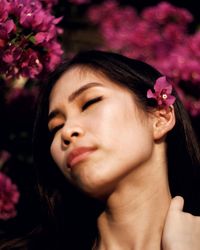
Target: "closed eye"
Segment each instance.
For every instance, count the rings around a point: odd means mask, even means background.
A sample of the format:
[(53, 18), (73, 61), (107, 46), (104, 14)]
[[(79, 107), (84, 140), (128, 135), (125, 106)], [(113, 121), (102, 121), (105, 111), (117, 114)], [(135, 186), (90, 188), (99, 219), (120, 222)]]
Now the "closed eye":
[(58, 130), (62, 128), (63, 126), (63, 124), (59, 124), (61, 125), (56, 126), (52, 129), (50, 130), (50, 134), (51, 138), (54, 137), (54, 136)]
[(102, 100), (102, 96), (101, 96), (94, 98), (86, 102), (82, 107), (82, 111), (86, 110), (87, 108), (93, 104)]

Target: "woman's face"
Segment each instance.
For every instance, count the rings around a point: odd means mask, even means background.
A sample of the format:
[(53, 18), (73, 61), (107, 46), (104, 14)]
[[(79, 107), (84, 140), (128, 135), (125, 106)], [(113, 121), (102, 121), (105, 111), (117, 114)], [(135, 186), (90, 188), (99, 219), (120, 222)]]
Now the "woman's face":
[(132, 93), (124, 87), (118, 85), (102, 75), (89, 69), (83, 69), (76, 67), (65, 72), (56, 83), (52, 90), (49, 101), (49, 121), (48, 126), (53, 139), (50, 148), (51, 154), (55, 162), (68, 180), (85, 192), (95, 197), (101, 197), (111, 193), (118, 183), (131, 173), (134, 173), (135, 169), (150, 162), (153, 148), (153, 135), (151, 121), (136, 105)]

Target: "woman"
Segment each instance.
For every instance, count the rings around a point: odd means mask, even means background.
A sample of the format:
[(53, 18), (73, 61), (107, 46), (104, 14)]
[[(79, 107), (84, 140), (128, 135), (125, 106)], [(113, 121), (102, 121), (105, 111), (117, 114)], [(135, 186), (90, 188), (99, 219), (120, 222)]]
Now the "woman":
[(190, 122), (181, 102), (174, 91), (162, 100), (158, 100), (154, 91), (154, 85), (157, 80), (162, 78), (161, 74), (153, 68), (145, 63), (130, 59), (114, 53), (94, 51), (80, 53), (56, 72), (44, 88), (41, 99), (35, 130), (35, 158), (38, 168), (38, 177), (40, 193), (52, 214), (57, 218), (60, 213), (58, 198), (64, 210), (60, 220), (64, 221), (59, 232), (60, 237), (67, 235), (64, 241), (70, 249), (100, 249), (161, 249), (161, 239), (167, 212), (172, 197), (180, 194), (185, 200), (185, 211), (198, 215), (200, 210), (200, 200), (198, 188), (200, 158), (198, 146)]
[[(80, 52), (70, 61), (64, 64), (51, 76), (49, 81), (44, 85), (41, 94), (35, 127), (34, 144), (34, 153), (37, 170), (38, 186), (41, 197), (43, 212), (41, 227), (32, 242), (36, 245), (38, 235), (43, 235), (44, 240), (42, 245), (40, 236), (38, 242), (41, 249), (96, 249), (101, 250), (105, 249), (168, 250), (198, 249), (200, 226), (199, 218), (191, 215), (189, 220), (186, 211), (198, 216), (200, 209), (200, 200), (198, 188), (200, 159), (198, 146), (188, 117), (174, 89), (171, 94), (171, 83), (155, 69), (145, 63), (113, 53), (96, 51)], [(190, 240), (186, 240), (185, 233), (182, 229), (189, 224), (195, 233), (189, 231)], [(183, 200), (178, 197), (173, 199), (170, 207), (171, 198), (178, 195), (182, 196), (185, 200), (184, 213), (182, 212)], [(177, 224), (173, 225), (173, 220), (177, 220)], [(31, 242), (30, 249), (34, 249)]]

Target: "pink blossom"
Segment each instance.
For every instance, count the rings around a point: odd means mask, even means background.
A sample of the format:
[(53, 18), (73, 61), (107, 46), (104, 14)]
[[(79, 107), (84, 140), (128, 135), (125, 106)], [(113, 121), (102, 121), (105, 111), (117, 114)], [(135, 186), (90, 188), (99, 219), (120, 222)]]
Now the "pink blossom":
[[(195, 117), (200, 115), (200, 101), (198, 100), (189, 101), (189, 99), (185, 100), (188, 102), (186, 103), (184, 103), (188, 110), (191, 115), (191, 116)], [(188, 103), (188, 107), (187, 105)]]
[(19, 47), (17, 47), (12, 45), (8, 47), (9, 48), (5, 50), (2, 55), (2, 60), (7, 63), (12, 64), (15, 60), (15, 62), (19, 60), (22, 54), (22, 49)]
[(19, 20), (21, 25), (26, 28), (30, 28), (35, 25), (34, 20), (35, 15), (34, 11), (30, 8), (26, 7), (27, 8), (23, 8), (20, 14), (20, 20)]
[(35, 38), (35, 42), (34, 42), (36, 45), (44, 42), (44, 41), (48, 41), (48, 39), (46, 39), (48, 35), (48, 33), (46, 32), (39, 32), (35, 35), (34, 40)]
[(179, 88), (176, 89), (181, 100), (186, 108), (189, 112), (191, 116), (195, 117), (200, 115), (200, 101), (199, 99), (195, 99), (194, 97), (186, 95), (181, 88), (177, 87)]
[[(57, 3), (57, 0), (31, 0), (33, 1), (25, 0), (0, 0), (0, 55), (2, 59), (2, 63), (0, 63), (0, 74), (3, 74), (6, 78), (7, 81), (22, 76), (30, 78), (37, 78), (49, 72), (49, 69), (54, 70), (56, 66), (61, 60), (61, 56), (63, 53), (61, 46), (55, 47), (53, 44), (57, 43), (57, 39), (58, 35), (62, 34), (62, 29), (56, 26), (61, 21), (62, 17), (57, 18), (51, 14), (51, 9), (50, 7)], [(48, 57), (49, 63), (46, 63)], [(51, 49), (52, 45), (54, 48)]]
[(56, 23), (60, 22), (61, 18), (57, 18), (52, 21), (52, 24), (49, 25), (48, 28), (44, 28), (44, 31), (41, 31), (36, 34), (34, 38), (35, 38), (35, 43), (36, 45), (41, 44), (45, 45), (44, 44), (44, 42), (50, 42), (50, 41), (55, 39), (57, 35), (57, 32), (61, 33), (59, 32), (61, 31), (56, 29), (54, 24), (58, 24)]
[(190, 47), (191, 51), (191, 53), (194, 53), (195, 57), (196, 57), (200, 58), (200, 32), (198, 29), (197, 32), (193, 35), (189, 37), (188, 46)]
[(153, 93), (150, 88), (147, 92), (147, 97), (150, 98), (156, 99), (159, 106), (162, 106), (167, 107), (173, 104), (174, 103), (176, 98), (175, 97), (171, 95), (172, 89), (172, 85), (167, 81), (166, 76), (162, 76), (157, 79), (155, 84), (154, 87), (154, 93)]
[(3, 39), (8, 39), (9, 37), (9, 35), (10, 33), (15, 31), (16, 29), (16, 27), (13, 21), (14, 20), (8, 20), (3, 23), (0, 23), (0, 38)]
[(7, 176), (1, 172), (0, 173), (0, 219), (5, 220), (15, 217), (17, 212), (15, 207), (19, 200), (19, 197), (20, 195), (16, 185), (12, 183), (11, 179)]
[(90, 0), (68, 0), (69, 2), (77, 5), (85, 4), (90, 3)]
[(49, 27), (53, 24), (54, 20), (58, 20), (56, 18), (49, 13), (50, 12), (43, 9), (34, 9), (27, 7), (22, 9), (21, 13), (20, 14), (20, 23), (23, 27), (28, 28), (30, 28), (34, 30), (47, 31)]
[(149, 22), (153, 22), (157, 24), (162, 24), (166, 25), (169, 22), (173, 22), (181, 25), (182, 26), (189, 23), (193, 21), (193, 17), (190, 12), (183, 8), (178, 8), (167, 2), (161, 2), (155, 7), (149, 7), (145, 8), (142, 14), (142, 18)]
[(183, 94), (189, 101), (190, 105), (184, 99), (184, 103), (191, 115), (200, 115), (198, 111), (199, 105), (197, 105), (198, 99), (200, 95), (198, 88), (193, 89), (200, 84), (200, 32), (197, 30), (194, 34), (190, 34), (188, 30), (188, 24), (193, 21), (193, 17), (189, 11), (183, 8), (176, 7), (171, 4), (166, 2), (162, 2), (155, 6), (145, 8), (139, 15), (133, 7), (125, 7), (120, 5), (115, 0), (105, 1), (101, 4), (91, 7), (88, 12), (88, 17), (94, 24), (99, 26), (99, 30), (104, 42), (102, 49), (112, 50), (123, 54), (130, 57), (144, 61), (156, 67), (162, 74), (167, 76), (172, 79), (177, 90), (182, 88), (181, 82), (184, 82), (188, 88), (192, 89), (190, 95), (184, 91)]
[[(7, 10), (8, 8), (9, 13), (19, 18), (21, 14), (22, 13), (26, 12), (28, 14), (30, 12), (31, 13), (38, 10), (42, 9), (42, 6), (41, 1), (36, 0), (32, 0), (30, 3), (30, 0), (9, 0)], [(29, 12), (28, 11), (26, 10), (29, 10)]]
[[(162, 57), (168, 55), (169, 50), (179, 41), (184, 42), (185, 36), (186, 35), (182, 35), (185, 29), (183, 29), (184, 25), (179, 25), (172, 20), (164, 25), (159, 23), (158, 21), (147, 20), (142, 16), (145, 16), (145, 9), (139, 17), (133, 7), (121, 7), (114, 1), (109, 1), (109, 3), (102, 3), (102, 5), (91, 7), (88, 13), (88, 16), (90, 20), (96, 23), (99, 23), (101, 33), (105, 41), (105, 47), (109, 49), (114, 49), (126, 55), (140, 59), (153, 58)], [(159, 8), (157, 5), (154, 12)]]
[(35, 35), (34, 40), (35, 38), (35, 42), (33, 42), (37, 45), (40, 44), (44, 44), (45, 42), (49, 42), (51, 40), (55, 37), (55, 29), (51, 30), (51, 27), (49, 32), (39, 32)]
[(55, 67), (58, 66), (61, 61), (61, 57), (63, 53), (61, 46), (58, 42), (54, 41), (54, 42), (48, 44), (47, 48), (48, 52), (45, 58), (45, 64), (47, 71), (52, 72)]
[(107, 0), (109, 1), (105, 1), (100, 5), (93, 5), (93, 6), (89, 8), (87, 15), (90, 21), (94, 23), (103, 23), (104, 20), (110, 16), (110, 13), (112, 13), (112, 14), (119, 9), (119, 5), (118, 5), (117, 1), (113, 0)]
[(29, 49), (24, 53), (23, 54), (23, 61), (19, 69), (22, 76), (27, 77), (34, 78), (42, 71), (43, 67), (43, 66), (40, 60), (38, 53), (31, 49)]
[(7, 0), (0, 0), (0, 22), (5, 22), (7, 20), (8, 16), (8, 10), (7, 7), (8, 9), (8, 4)]

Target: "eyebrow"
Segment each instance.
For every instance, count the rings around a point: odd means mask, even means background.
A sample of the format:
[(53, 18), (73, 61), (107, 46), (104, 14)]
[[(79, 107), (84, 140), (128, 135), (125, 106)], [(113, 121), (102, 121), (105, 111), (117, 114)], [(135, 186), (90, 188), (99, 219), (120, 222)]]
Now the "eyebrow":
[[(68, 97), (68, 101), (71, 102), (73, 101), (85, 91), (93, 87), (95, 87), (99, 86), (103, 87), (104, 86), (100, 83), (96, 82), (91, 82), (89, 83), (88, 83), (76, 90)], [(60, 113), (58, 109), (54, 109), (56, 110), (51, 111), (48, 116), (48, 123), (55, 117)]]

